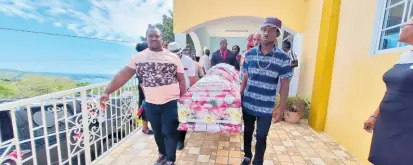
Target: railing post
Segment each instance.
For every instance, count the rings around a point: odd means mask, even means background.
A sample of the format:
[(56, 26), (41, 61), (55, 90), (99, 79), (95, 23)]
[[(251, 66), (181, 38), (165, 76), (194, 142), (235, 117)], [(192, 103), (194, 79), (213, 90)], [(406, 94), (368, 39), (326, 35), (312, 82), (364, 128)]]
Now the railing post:
[(90, 165), (91, 163), (91, 156), (90, 141), (89, 122), (89, 113), (87, 110), (87, 93), (85, 89), (84, 89), (82, 90), (81, 91), (81, 101), (82, 119), (83, 134), (85, 158), (86, 165)]
[[(20, 145), (20, 141), (19, 137), (17, 124), (16, 113), (15, 109), (14, 107), (11, 111), (10, 109), (12, 125), (14, 138), (12, 143), (14, 143), (16, 152), (17, 153), (16, 162), (18, 164), (22, 164), (21, 161), (22, 161), (22, 157), (20, 153), (21, 151)], [(2, 163), (1, 161), (0, 163)]]

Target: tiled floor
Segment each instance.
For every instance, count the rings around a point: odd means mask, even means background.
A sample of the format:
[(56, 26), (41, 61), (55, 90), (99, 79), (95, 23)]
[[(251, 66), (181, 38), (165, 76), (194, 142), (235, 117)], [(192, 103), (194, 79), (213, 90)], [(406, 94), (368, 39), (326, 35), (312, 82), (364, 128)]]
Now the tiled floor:
[[(268, 136), (267, 145), (264, 164), (269, 165), (275, 164), (278, 165), (355, 165), (359, 164), (356, 159), (352, 156), (342, 147), (336, 143), (323, 133), (318, 133), (311, 130), (305, 122), (294, 125), (283, 123), (273, 125)], [(242, 139), (240, 134), (213, 134), (200, 132), (196, 133), (189, 133), (188, 131), (185, 149), (177, 152), (177, 165), (205, 165), (234, 164), (239, 165), (243, 156), (243, 152), (240, 149)], [(96, 164), (101, 165), (153, 165), (157, 157), (157, 147), (152, 136), (145, 135), (139, 132), (132, 136)]]

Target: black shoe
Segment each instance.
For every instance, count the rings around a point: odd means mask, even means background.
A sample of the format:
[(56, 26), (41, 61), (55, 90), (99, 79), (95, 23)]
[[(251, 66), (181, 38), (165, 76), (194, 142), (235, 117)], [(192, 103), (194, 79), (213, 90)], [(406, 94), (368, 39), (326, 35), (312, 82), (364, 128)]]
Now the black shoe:
[(157, 160), (154, 165), (163, 165), (166, 161), (166, 156), (161, 154), (159, 154), (159, 156)]
[(251, 161), (251, 159), (250, 158), (244, 157), (242, 162), (241, 165), (250, 165)]
[(184, 148), (184, 142), (179, 141), (177, 144), (177, 150), (183, 150)]

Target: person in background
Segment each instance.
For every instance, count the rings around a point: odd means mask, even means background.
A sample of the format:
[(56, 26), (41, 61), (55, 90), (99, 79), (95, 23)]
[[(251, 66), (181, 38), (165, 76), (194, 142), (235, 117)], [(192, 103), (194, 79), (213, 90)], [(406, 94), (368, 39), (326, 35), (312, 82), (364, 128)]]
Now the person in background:
[(190, 55), (190, 56), (193, 60), (197, 60), (198, 56), (197, 58), (195, 50), (191, 50)]
[[(267, 141), (267, 136), (273, 119), (275, 123), (281, 120), (286, 107), (288, 97), (290, 78), (293, 74), (290, 65), (290, 60), (288, 56), (284, 51), (277, 47), (275, 43), (281, 32), (282, 22), (277, 18), (270, 17), (266, 18), (261, 26), (261, 33), (262, 41), (260, 45), (249, 50), (245, 55), (245, 60), (242, 68), (243, 78), (241, 85), (242, 106), (244, 125), (244, 151), (245, 155), (242, 161), (242, 165), (248, 165), (251, 163), (252, 157), (251, 145), (254, 131), (255, 123), (257, 123), (256, 132), (256, 138), (255, 153), (253, 163), (255, 165), (262, 165), (264, 161), (264, 157)], [(280, 94), (280, 101), (274, 113), (273, 111), (276, 101), (277, 85), (281, 85)], [(278, 84), (278, 79), (281, 79), (280, 84)]]
[(297, 67), (298, 65), (298, 61), (297, 56), (291, 49), (291, 43), (288, 41), (284, 41), (283, 44), (283, 49), (287, 54), (290, 58), (291, 64), (291, 66), (293, 69)]
[[(413, 50), (411, 50), (401, 55), (399, 61), (394, 66), (384, 73), (383, 80), (385, 83), (387, 89), (381, 102), (377, 109), (364, 123), (364, 129), (369, 133), (373, 132), (373, 135), (368, 159), (372, 164), (379, 165), (413, 165), (413, 140), (412, 136), (413, 120), (413, 69)], [(404, 24), (400, 33), (399, 42), (408, 44), (409, 46), (413, 46), (413, 17), (411, 17), (408, 22)]]
[[(148, 135), (152, 135), (154, 134), (152, 130), (149, 129), (148, 122), (145, 112), (144, 110), (141, 115), (143, 126), (142, 131), (143, 133)], [(145, 96), (142, 88), (139, 84), (138, 86), (139, 94), (139, 107), (141, 107), (144, 100), (145, 100)], [(146, 49), (148, 48), (148, 44), (145, 42), (143, 43), (141, 43), (137, 44), (136, 48), (137, 52), (141, 52)], [(141, 82), (140, 83), (141, 85)]]
[(196, 68), (196, 76), (195, 76), (197, 80), (196, 81), (200, 80), (203, 76), (205, 76), (206, 73), (205, 73), (203, 68), (201, 66), (198, 61), (199, 61), (199, 58), (198, 58), (195, 60), (194, 61)]
[(250, 34), (247, 41), (247, 50), (249, 50), (254, 47), (256, 46), (253, 44), (253, 40), (254, 34)]
[(168, 48), (168, 46), (169, 42), (167, 41), (162, 41), (162, 48), (167, 50)]
[(111, 93), (117, 90), (133, 77), (135, 74), (142, 83), (141, 85), (146, 97), (144, 106), (145, 112), (154, 132), (155, 141), (158, 147), (159, 155), (154, 165), (173, 165), (176, 160), (176, 149), (178, 138), (178, 104), (177, 100), (186, 93), (186, 86), (184, 72), (184, 68), (177, 55), (169, 51), (162, 48), (161, 31), (156, 27), (149, 25), (146, 35), (146, 40), (148, 44), (148, 48), (132, 57), (128, 64), (119, 72), (115, 76), (105, 89), (104, 93), (100, 99), (100, 103), (101, 107), (105, 107)]
[(254, 47), (259, 46), (262, 41), (262, 37), (260, 31), (258, 31), (254, 34), (252, 44), (253, 42)]
[(210, 50), (205, 47), (204, 49), (204, 53), (201, 57), (199, 63), (203, 69), (205, 73), (208, 71), (211, 66), (210, 54)]
[(212, 67), (220, 63), (226, 63), (230, 65), (235, 67), (238, 71), (239, 70), (239, 66), (237, 61), (236, 59), (236, 55), (231, 51), (227, 49), (227, 40), (224, 38), (223, 37), (220, 41), (220, 49), (213, 53), (212, 54), (211, 63), (211, 67)]
[[(251, 37), (251, 42), (248, 42), (249, 46), (248, 44), (248, 47), (252, 45), (254, 47), (259, 46), (259, 45), (261, 42), (261, 35), (259, 31), (255, 32), (257, 33), (251, 34), (252, 39)], [(245, 55), (246, 51), (241, 55), (240, 64), (240, 68), (242, 68), (242, 66), (245, 60)], [(249, 50), (248, 48), (247, 52)]]
[(232, 52), (235, 54), (238, 65), (240, 65), (241, 60), (240, 47), (238, 45), (234, 45), (232, 48)]
[[(172, 42), (168, 44), (168, 50), (172, 52), (177, 54), (184, 68), (184, 76), (186, 83), (186, 90), (188, 90), (196, 81), (196, 68), (195, 64), (193, 60), (190, 56), (190, 50), (186, 48), (187, 49), (182, 50), (182, 49), (177, 42)], [(179, 131), (179, 137), (176, 149), (181, 150), (184, 148), (184, 144), (187, 131)]]

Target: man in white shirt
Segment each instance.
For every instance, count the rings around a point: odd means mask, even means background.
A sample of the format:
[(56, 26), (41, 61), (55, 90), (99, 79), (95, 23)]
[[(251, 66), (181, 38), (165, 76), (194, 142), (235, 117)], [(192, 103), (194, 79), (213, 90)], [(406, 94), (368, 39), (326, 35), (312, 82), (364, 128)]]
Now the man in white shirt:
[(204, 49), (204, 53), (200, 58), (199, 63), (203, 69), (206, 74), (207, 71), (211, 66), (210, 50), (206, 48)]
[[(190, 53), (188, 49), (186, 49), (182, 50), (179, 45), (179, 44), (175, 42), (172, 42), (168, 44), (168, 50), (178, 55), (180, 58), (184, 68), (184, 76), (186, 81), (187, 89), (188, 89), (193, 85), (195, 84), (196, 80), (196, 69), (195, 64), (192, 58), (188, 56), (190, 55)], [(181, 151), (184, 147), (184, 142), (186, 134), (186, 131), (180, 131), (180, 135), (178, 141), (177, 149)]]
[(187, 85), (187, 90), (191, 86), (196, 82), (196, 76), (195, 78), (196, 69), (195, 64), (192, 58), (190, 57), (189, 56), (189, 50), (186, 49), (182, 50), (179, 45), (179, 44), (175, 42), (172, 42), (168, 44), (168, 50), (178, 55), (179, 56), (184, 67), (184, 74)]

